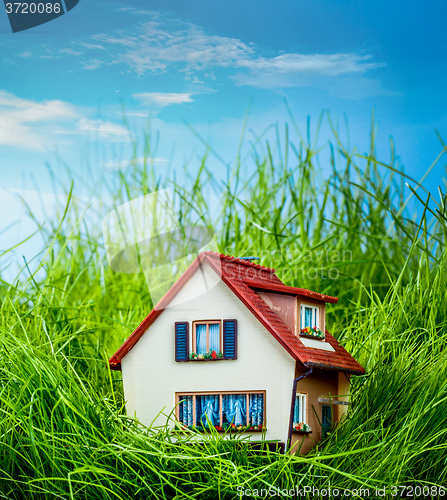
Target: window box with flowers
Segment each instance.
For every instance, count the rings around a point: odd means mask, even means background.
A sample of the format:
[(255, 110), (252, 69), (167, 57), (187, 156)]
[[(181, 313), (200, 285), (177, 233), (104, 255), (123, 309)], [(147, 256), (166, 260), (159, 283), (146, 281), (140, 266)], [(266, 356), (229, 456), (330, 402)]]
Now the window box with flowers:
[(311, 429), (310, 425), (304, 422), (298, 422), (293, 424), (293, 429), (292, 427), (293, 432), (298, 433), (304, 434), (308, 434), (312, 433), (312, 429)]
[[(218, 424), (213, 426), (216, 431), (221, 432), (261, 432), (266, 431), (266, 427), (262, 424), (256, 425), (236, 425), (233, 423), (226, 422), (221, 425)], [(210, 428), (207, 424), (200, 424), (198, 425), (190, 425), (188, 426), (182, 425), (183, 430), (193, 430), (199, 432), (209, 432)]]
[(213, 350), (208, 352), (202, 353), (190, 352), (189, 357), (190, 360), (202, 361), (219, 360), (223, 359), (223, 354), (221, 351), (217, 351)]
[(324, 340), (325, 336), (324, 332), (322, 332), (319, 328), (315, 326), (311, 328), (311, 327), (307, 326), (307, 327), (301, 329), (300, 332), (300, 336), (319, 340)]

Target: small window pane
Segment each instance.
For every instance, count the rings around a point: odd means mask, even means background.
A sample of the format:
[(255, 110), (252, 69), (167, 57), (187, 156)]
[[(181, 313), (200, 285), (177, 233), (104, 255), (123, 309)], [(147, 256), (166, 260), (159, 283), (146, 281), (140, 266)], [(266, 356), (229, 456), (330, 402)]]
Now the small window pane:
[(312, 324), (312, 308), (308, 307), (305, 307), (305, 325), (303, 326), (307, 327), (307, 326), (311, 327), (315, 326)]
[(207, 325), (205, 324), (196, 324), (196, 353), (200, 354), (204, 354), (208, 351), (206, 349), (207, 345), (207, 341), (206, 334)]
[(330, 405), (322, 405), (322, 417), (321, 421), (322, 427), (322, 437), (325, 438), (331, 430), (331, 409)]
[(196, 396), (196, 415), (197, 425), (201, 424), (206, 427), (210, 424), (214, 425), (219, 425), (220, 421), (220, 399), (219, 395), (204, 395), (200, 396)]
[(193, 396), (180, 396), (179, 401), (179, 421), (185, 425), (189, 426), (193, 425)]
[(216, 352), (220, 351), (220, 325), (219, 323), (209, 324), (209, 350), (212, 351), (216, 351)]
[(247, 418), (246, 415), (247, 408), (246, 407), (246, 399), (247, 399), (245, 394), (227, 394), (222, 396), (223, 423), (232, 423), (237, 426), (242, 425), (246, 425)]
[(250, 394), (249, 422), (250, 424), (255, 426), (264, 425), (264, 394)]
[(294, 423), (299, 423), (300, 421), (300, 399), (298, 395), (297, 396), (295, 402), (294, 419)]

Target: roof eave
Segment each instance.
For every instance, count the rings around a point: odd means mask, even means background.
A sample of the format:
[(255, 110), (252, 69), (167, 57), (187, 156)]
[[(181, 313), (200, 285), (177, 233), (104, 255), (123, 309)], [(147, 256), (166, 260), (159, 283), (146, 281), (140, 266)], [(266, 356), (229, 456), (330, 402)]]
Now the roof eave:
[[(190, 277), (206, 258), (206, 254), (203, 253), (198, 256), (159, 302), (144, 319), (113, 355), (109, 360), (110, 369), (117, 370), (121, 369), (121, 362), (124, 357), (135, 345), (147, 329), (152, 325), (155, 320), (163, 311)], [(119, 365), (119, 369), (115, 367)]]
[(336, 365), (332, 365), (320, 363), (310, 362), (305, 362), (304, 365), (308, 368), (314, 368), (329, 371), (333, 371), (346, 373), (354, 375), (365, 375), (366, 372), (364, 368), (358, 369), (349, 368), (345, 367), (341, 367)]
[(253, 289), (265, 290), (266, 291), (282, 293), (287, 295), (291, 295), (305, 297), (321, 301), (323, 302), (336, 304), (339, 300), (338, 297), (335, 297), (305, 289), (283, 285), (275, 284), (271, 283), (265, 284), (261, 283), (258, 281), (247, 279), (243, 279), (244, 283), (248, 286)]

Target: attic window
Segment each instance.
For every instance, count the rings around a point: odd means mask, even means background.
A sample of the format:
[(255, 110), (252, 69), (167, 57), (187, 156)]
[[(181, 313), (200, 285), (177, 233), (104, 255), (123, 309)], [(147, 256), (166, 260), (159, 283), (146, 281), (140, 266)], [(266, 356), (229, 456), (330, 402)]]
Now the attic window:
[(300, 321), (300, 335), (303, 337), (307, 337), (312, 338), (318, 340), (323, 340), (325, 337), (324, 331), (320, 330), (320, 307), (310, 304), (301, 304)]
[(317, 306), (305, 304), (301, 304), (301, 324), (300, 328), (303, 329), (306, 327), (314, 328), (315, 327), (320, 328), (319, 313), (319, 307)]

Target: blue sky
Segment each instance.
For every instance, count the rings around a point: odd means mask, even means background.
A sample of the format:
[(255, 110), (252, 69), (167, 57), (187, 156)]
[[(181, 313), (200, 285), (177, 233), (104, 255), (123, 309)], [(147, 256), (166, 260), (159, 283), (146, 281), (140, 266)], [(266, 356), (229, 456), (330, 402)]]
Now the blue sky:
[[(357, 144), (361, 153), (367, 150), (371, 113), (375, 108), (381, 158), (388, 161), (388, 136), (393, 135), (398, 153), (409, 174), (420, 178), (442, 149), (434, 131), (435, 127), (447, 139), (446, 77), (447, 71), (445, 18), (447, 9), (445, 2), (397, 1), (288, 1), (206, 2), (201, 0), (157, 1), (130, 0), (125, 3), (103, 1), (81, 0), (73, 10), (50, 23), (13, 35), (5, 11), (0, 7), (0, 192), (3, 230), (22, 213), (10, 196), (19, 190), (33, 207), (40, 195), (51, 199), (51, 189), (45, 163), (49, 162), (57, 169), (56, 154), (82, 176), (86, 156), (96, 169), (113, 168), (116, 156), (125, 160), (131, 149), (122, 120), (122, 103), (137, 137), (152, 113), (152, 129), (160, 131), (160, 145), (157, 152), (158, 167), (162, 173), (173, 153), (173, 166), (178, 169), (194, 150), (199, 154), (205, 150), (183, 122), (187, 122), (205, 137), (209, 137), (216, 152), (227, 161), (234, 160), (247, 107), (252, 101), (248, 126), (260, 134), (267, 125), (277, 122), (282, 130), (288, 118), (283, 99), (287, 100), (298, 123), (303, 126), (309, 114), (314, 124), (323, 108), (336, 117), (346, 113), (350, 126), (351, 144)], [(445, 173), (441, 162), (427, 178), (426, 185), (434, 189)], [(0, 234), (0, 249), (18, 237), (17, 227)], [(319, 142), (324, 143), (330, 134), (325, 126)], [(219, 174), (219, 162), (212, 160), (210, 166)], [(22, 224), (21, 234), (30, 227)]]

